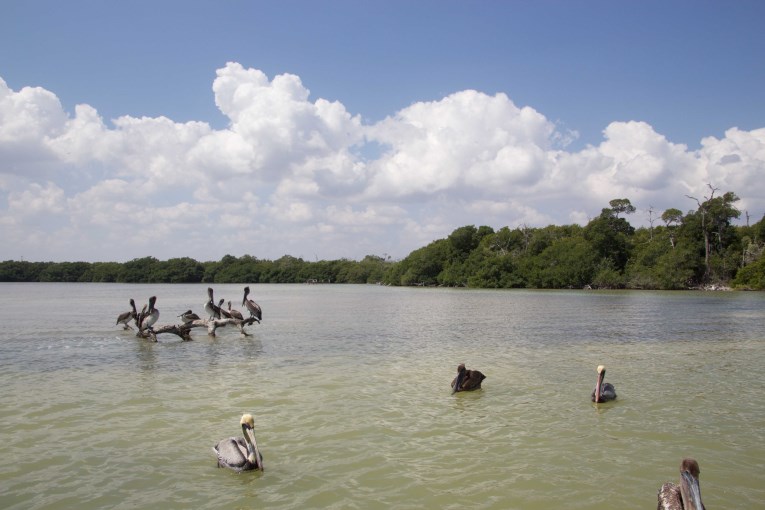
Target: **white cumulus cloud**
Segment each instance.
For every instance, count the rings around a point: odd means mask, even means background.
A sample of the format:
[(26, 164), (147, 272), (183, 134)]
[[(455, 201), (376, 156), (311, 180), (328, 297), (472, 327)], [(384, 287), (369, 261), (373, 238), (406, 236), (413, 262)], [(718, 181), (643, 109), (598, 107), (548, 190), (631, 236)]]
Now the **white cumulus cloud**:
[[(219, 130), (202, 121), (178, 122), (170, 118), (121, 116), (107, 124), (94, 107), (82, 103), (67, 113), (53, 91), (28, 86), (14, 92), (0, 78), (0, 234), (4, 240), (0, 258), (34, 253), (41, 260), (123, 260), (147, 254), (162, 258), (185, 256), (214, 261), (227, 254), (275, 258), (285, 254), (315, 258), (361, 258), (367, 254), (402, 256), (464, 225), (488, 225), (495, 228), (585, 222), (615, 198), (629, 198), (639, 210), (692, 209), (696, 205), (685, 196), (705, 196), (709, 184), (742, 197), (738, 205), (759, 219), (765, 199), (765, 128), (745, 132), (732, 126), (721, 139), (705, 137), (697, 151), (673, 142), (639, 119), (606, 125), (600, 143), (569, 152), (564, 142), (572, 136), (531, 106), (518, 106), (504, 93), (491, 95), (475, 90), (457, 91), (439, 100), (415, 103), (369, 125), (339, 102), (313, 97), (297, 75), (283, 74), (270, 78), (261, 71), (230, 63), (218, 70), (212, 86), (216, 105), (230, 122)], [(639, 212), (629, 219), (638, 225), (644, 221)]]

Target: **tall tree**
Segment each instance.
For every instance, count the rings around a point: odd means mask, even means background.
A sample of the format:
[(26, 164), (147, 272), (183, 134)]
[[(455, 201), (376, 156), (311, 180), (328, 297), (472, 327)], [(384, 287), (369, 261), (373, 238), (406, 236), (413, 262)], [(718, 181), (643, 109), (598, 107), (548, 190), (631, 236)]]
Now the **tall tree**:
[(713, 248), (713, 238), (717, 238), (721, 253), (727, 245), (728, 232), (731, 220), (740, 217), (740, 212), (733, 204), (740, 199), (732, 192), (727, 192), (721, 196), (714, 196), (719, 189), (707, 184), (711, 192), (709, 197), (705, 197), (703, 202), (697, 198), (685, 195), (696, 202), (698, 206), (697, 214), (700, 219), (701, 232), (704, 240), (705, 268), (704, 280), (708, 281), (711, 276), (711, 267), (710, 260)]
[(625, 198), (621, 199), (614, 199), (609, 202), (613, 215), (617, 218), (619, 218), (619, 214), (630, 214), (635, 213), (636, 209), (631, 203), (629, 199)]
[[(623, 218), (619, 218), (617, 210), (613, 208), (603, 208), (600, 216), (590, 221), (584, 230), (584, 238), (591, 243), (600, 259), (610, 259), (614, 269), (620, 272), (624, 270), (631, 248), (631, 239), (635, 229)], [(611, 204), (615, 204), (620, 212), (627, 212), (631, 206), (627, 199), (611, 200)]]
[(673, 208), (669, 208), (662, 213), (661, 218), (666, 225), (670, 243), (673, 249), (675, 248), (675, 231), (677, 226), (681, 224), (683, 215), (679, 209)]

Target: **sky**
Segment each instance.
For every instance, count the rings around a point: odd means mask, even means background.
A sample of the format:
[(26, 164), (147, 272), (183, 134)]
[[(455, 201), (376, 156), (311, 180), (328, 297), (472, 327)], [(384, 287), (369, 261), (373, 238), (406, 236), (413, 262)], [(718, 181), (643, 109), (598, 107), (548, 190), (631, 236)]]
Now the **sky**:
[(627, 219), (636, 227), (650, 225), (665, 209), (696, 210), (698, 200), (732, 191), (739, 197), (740, 225), (761, 220), (765, 207), (765, 1), (509, 1), (182, 0), (107, 2), (99, 0), (3, 0), (0, 4), (0, 260), (122, 262), (145, 256), (213, 261), (229, 255), (275, 260), (285, 254), (311, 261), (376, 256), (397, 260), (465, 225), (517, 228), (585, 224), (616, 198), (627, 198), (638, 210)]

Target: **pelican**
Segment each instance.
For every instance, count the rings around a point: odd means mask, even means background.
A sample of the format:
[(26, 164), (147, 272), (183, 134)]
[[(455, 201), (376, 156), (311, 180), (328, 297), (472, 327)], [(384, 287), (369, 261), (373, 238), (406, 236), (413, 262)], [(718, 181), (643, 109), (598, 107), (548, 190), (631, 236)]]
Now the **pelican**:
[(453, 390), (452, 393), (463, 391), (469, 391), (479, 389), (481, 388), (481, 383), (486, 377), (484, 374), (476, 370), (467, 370), (464, 364), (460, 364), (458, 367), (458, 374), (452, 382), (451, 386)]
[(146, 316), (147, 315), (147, 311), (148, 305), (144, 304), (140, 313), (138, 313), (136, 320), (136, 324), (138, 327), (140, 332), (141, 328), (141, 324)]
[(596, 386), (592, 393), (591, 397), (592, 401), (596, 403), (605, 402), (616, 399), (617, 396), (613, 385), (609, 383), (605, 383), (604, 380), (606, 369), (605, 365), (598, 365), (597, 370), (598, 376)]
[(228, 311), (222, 307), (225, 301), (222, 297), (219, 301), (218, 305), (219, 311), (220, 309), (221, 318), (232, 318), (232, 316), (229, 311)]
[(159, 310), (155, 308), (156, 296), (151, 296), (149, 299), (148, 309), (143, 317), (139, 326), (139, 330), (147, 329), (153, 332), (152, 327), (157, 321), (160, 315)]
[(214, 318), (219, 319), (221, 318), (220, 308), (215, 304), (213, 297), (213, 290), (210, 286), (208, 289), (208, 295), (209, 299), (204, 308), (206, 312), (210, 315), (210, 319)]
[(116, 324), (123, 324), (125, 330), (132, 329), (128, 324), (131, 320), (137, 320), (137, 313), (134, 300), (131, 298), (129, 301), (132, 310), (122, 313), (118, 316)]
[(240, 320), (244, 320), (244, 318), (241, 312), (235, 309), (232, 309), (232, 306), (231, 301), (228, 301), (228, 312), (231, 316), (232, 318)]
[(680, 466), (680, 486), (668, 482), (663, 484), (659, 491), (657, 496), (658, 502), (657, 510), (706, 510), (701, 499), (699, 480), (700, 469), (697, 460), (690, 458), (684, 458)]
[(242, 305), (246, 307), (249, 312), (251, 317), (255, 317), (259, 323), (262, 319), (262, 311), (260, 306), (254, 301), (248, 298), (250, 291), (249, 286), (244, 288), (244, 295)]
[(264, 469), (262, 456), (259, 451), (254, 433), (254, 420), (252, 415), (248, 413), (243, 415), (240, 421), (243, 433), (243, 438), (232, 437), (219, 441), (213, 448), (216, 454), (218, 461), (218, 467), (225, 467), (238, 472), (256, 469), (263, 471)]
[(182, 322), (187, 323), (188, 323), (192, 322), (196, 320), (200, 320), (200, 318), (197, 314), (193, 313), (191, 309), (190, 309), (178, 316), (177, 317), (181, 318)]

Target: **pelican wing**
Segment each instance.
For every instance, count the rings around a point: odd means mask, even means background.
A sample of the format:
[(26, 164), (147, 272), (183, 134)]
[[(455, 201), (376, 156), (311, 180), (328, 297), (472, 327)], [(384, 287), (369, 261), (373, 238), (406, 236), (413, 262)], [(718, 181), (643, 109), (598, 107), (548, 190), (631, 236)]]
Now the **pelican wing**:
[(126, 325), (128, 321), (132, 319), (132, 313), (133, 312), (129, 311), (128, 312), (124, 312), (122, 313), (118, 316), (116, 324), (125, 323)]
[(480, 388), (481, 387), (481, 383), (485, 378), (484, 374), (477, 370), (467, 370), (466, 378), (462, 384), (462, 389), (468, 391)]
[(683, 504), (682, 504), (680, 487), (672, 483), (664, 483), (657, 494), (658, 502), (657, 510), (683, 510)]
[(253, 469), (253, 465), (248, 460), (248, 455), (247, 446), (243, 438), (232, 437), (219, 441), (213, 448), (216, 453), (218, 460), (218, 466), (228, 468), (237, 471), (241, 471)]
[(455, 391), (469, 391), (478, 389), (481, 387), (481, 383), (486, 377), (484, 374), (477, 370), (466, 370), (460, 384), (460, 388), (455, 388), (455, 384), (457, 383), (459, 376), (452, 381), (451, 386)]

